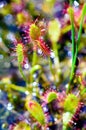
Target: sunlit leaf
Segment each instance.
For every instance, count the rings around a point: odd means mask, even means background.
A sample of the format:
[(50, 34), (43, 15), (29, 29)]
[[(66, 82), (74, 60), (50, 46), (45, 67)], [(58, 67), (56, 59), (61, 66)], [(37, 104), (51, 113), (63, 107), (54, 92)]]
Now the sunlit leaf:
[(27, 109), (30, 113), (30, 115), (31, 113), (33, 117), (39, 122), (40, 122), (41, 125), (44, 125), (45, 123), (45, 119), (43, 111), (40, 105), (40, 104), (33, 100), (28, 100), (27, 98), (26, 103), (25, 105)]

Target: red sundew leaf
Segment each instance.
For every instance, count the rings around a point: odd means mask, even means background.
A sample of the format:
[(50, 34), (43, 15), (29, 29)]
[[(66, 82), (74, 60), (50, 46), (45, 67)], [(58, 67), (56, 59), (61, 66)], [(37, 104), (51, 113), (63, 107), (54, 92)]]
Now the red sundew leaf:
[(31, 113), (33, 117), (42, 125), (46, 124), (45, 123), (45, 119), (43, 111), (40, 105), (40, 104), (33, 100), (26, 100), (26, 104), (25, 105), (27, 109), (30, 113), (30, 115)]
[(38, 46), (43, 52), (45, 55), (50, 56), (51, 50), (47, 44), (41, 39), (40, 39), (36, 41)]

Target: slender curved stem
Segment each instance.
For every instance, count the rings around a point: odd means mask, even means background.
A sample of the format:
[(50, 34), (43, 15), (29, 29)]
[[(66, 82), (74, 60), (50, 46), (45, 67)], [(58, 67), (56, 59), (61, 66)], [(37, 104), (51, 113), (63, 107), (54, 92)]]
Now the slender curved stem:
[(69, 11), (70, 15), (71, 23), (71, 27), (72, 39), (72, 66), (73, 64), (74, 57), (75, 49), (75, 35), (74, 22), (74, 12), (72, 8), (70, 7)]
[[(75, 67), (76, 62), (78, 53), (78, 48), (80, 43), (82, 31), (83, 23), (86, 9), (86, 4), (85, 4), (82, 11), (82, 16), (79, 30), (78, 35), (77, 41), (76, 44), (75, 54), (73, 58), (74, 58), (72, 65), (71, 76), (70, 77), (70, 81), (72, 81), (74, 75)], [(72, 30), (73, 32), (73, 27)]]
[[(77, 55), (78, 55), (78, 47), (79, 47), (80, 41), (81, 40), (82, 28), (83, 26), (84, 17), (86, 13), (86, 4), (84, 6), (82, 10), (82, 17), (81, 17), (80, 28), (79, 28), (78, 38), (77, 37), (76, 46), (75, 46), (75, 53), (72, 47), (72, 69), (71, 69), (70, 82), (67, 89), (67, 94), (70, 91), (70, 85), (74, 77), (74, 74), (75, 74), (75, 69), (76, 69), (76, 60), (77, 60)], [(72, 25), (72, 38), (74, 38), (74, 36), (73, 36), (74, 34), (73, 33), (74, 33), (73, 31), (74, 31), (74, 28), (73, 28), (74, 26)], [(72, 39), (72, 44), (73, 44), (74, 39)], [(71, 46), (74, 47), (73, 45)], [(73, 23), (72, 23), (73, 24)]]
[(19, 70), (21, 75), (22, 75), (22, 77), (26, 83), (27, 85), (28, 83), (28, 82), (25, 75), (24, 74), (22, 68), (22, 66), (18, 63)]
[(18, 91), (25, 93), (27, 91), (29, 91), (24, 87), (19, 86), (12, 84), (6, 84), (7, 87), (12, 89)]
[(33, 66), (36, 64), (37, 60), (37, 54), (35, 49), (33, 53), (32, 65)]

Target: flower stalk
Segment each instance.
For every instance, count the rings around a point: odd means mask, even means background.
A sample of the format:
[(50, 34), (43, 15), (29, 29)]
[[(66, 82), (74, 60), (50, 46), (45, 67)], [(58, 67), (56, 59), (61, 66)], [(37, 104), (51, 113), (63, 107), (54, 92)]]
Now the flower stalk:
[[(76, 62), (78, 54), (78, 48), (80, 43), (82, 31), (83, 23), (86, 12), (86, 4), (84, 4), (84, 6), (82, 10), (82, 15), (81, 19), (80, 26), (78, 34), (78, 37), (75, 45), (74, 40), (75, 39), (74, 36), (74, 26), (73, 21), (71, 18), (72, 30), (72, 67), (70, 76), (70, 80), (67, 91), (68, 93), (70, 90), (70, 85), (72, 82), (75, 74), (76, 66), (77, 68), (76, 63)], [(70, 13), (72, 14), (71, 17), (72, 19), (73, 16), (72, 15), (74, 14)], [(75, 52), (74, 50), (75, 47)], [(71, 11), (72, 11), (72, 10), (71, 9)]]

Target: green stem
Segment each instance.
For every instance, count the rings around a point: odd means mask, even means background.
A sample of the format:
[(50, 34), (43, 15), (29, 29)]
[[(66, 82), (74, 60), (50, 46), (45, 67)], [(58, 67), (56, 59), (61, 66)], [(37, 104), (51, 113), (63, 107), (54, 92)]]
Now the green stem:
[[(60, 80), (61, 72), (59, 60), (58, 53), (58, 47), (56, 42), (53, 42), (52, 45), (53, 45), (53, 49), (55, 56), (55, 69), (56, 73), (55, 71), (56, 75), (56, 77), (54, 74), (54, 79), (56, 79), (57, 80), (58, 78), (58, 82)], [(57, 82), (57, 81), (56, 80), (56, 82)]]
[(74, 45), (75, 41), (75, 35), (74, 22), (74, 12), (72, 7), (71, 6), (68, 10), (70, 17), (71, 24), (71, 28), (72, 40), (72, 64), (73, 66), (73, 62), (75, 50), (75, 43)]
[(82, 11), (82, 16), (80, 26), (77, 40), (76, 44), (76, 48), (75, 52), (74, 59), (72, 66), (71, 74), (70, 79), (70, 81), (72, 81), (75, 69), (75, 66), (78, 53), (78, 48), (80, 43), (82, 31), (83, 23), (86, 9), (86, 4), (85, 4)]
[(21, 76), (22, 74), (22, 77), (27, 84), (28, 84), (28, 82), (23, 72), (22, 67), (18, 62), (18, 65), (19, 69)]
[(75, 49), (74, 42), (75, 44), (74, 37), (74, 24), (72, 22), (72, 32), (71, 30), (72, 34), (72, 64), (73, 66), (73, 62)]
[(37, 54), (35, 49), (33, 53), (32, 65), (33, 66), (36, 64), (37, 60)]
[[(34, 64), (35, 66), (37, 62), (37, 54), (35, 49), (33, 53), (32, 64), (33, 69), (34, 68)], [(30, 73), (30, 83), (34, 82), (33, 81), (33, 73)]]
[(51, 73), (54, 79), (55, 82), (56, 80), (55, 75), (55, 71), (53, 69), (53, 65), (49, 56), (49, 65)]
[(7, 87), (17, 91), (24, 92), (24, 93), (29, 90), (25, 89), (27, 88), (22, 87), (12, 84), (6, 84)]
[(54, 42), (52, 43), (55, 56), (56, 57), (58, 57), (57, 45), (57, 44), (58, 43)]
[(72, 66), (73, 64), (74, 55), (75, 49), (75, 43), (74, 45), (75, 41), (75, 37), (74, 24), (74, 11), (73, 13), (71, 9), (71, 19), (72, 31), (71, 29), (72, 37)]
[[(86, 4), (85, 4), (82, 11), (82, 15), (80, 25), (78, 36), (76, 44), (75, 52), (74, 57), (74, 59), (72, 63), (72, 66), (70, 78), (70, 84), (69, 83), (67, 90), (67, 94), (70, 90), (70, 85), (72, 81), (74, 77), (76, 67), (76, 63), (78, 52), (78, 47), (80, 43), (82, 31), (83, 24), (84, 18), (86, 11)], [(72, 28), (72, 33), (73, 31), (73, 26)], [(73, 37), (72, 36), (72, 38), (73, 38)], [(73, 46), (72, 45), (72, 47), (73, 47)], [(73, 56), (72, 55), (72, 57), (73, 57)]]
[(73, 0), (68, 0), (70, 1), (70, 5), (74, 4), (73, 3)]

